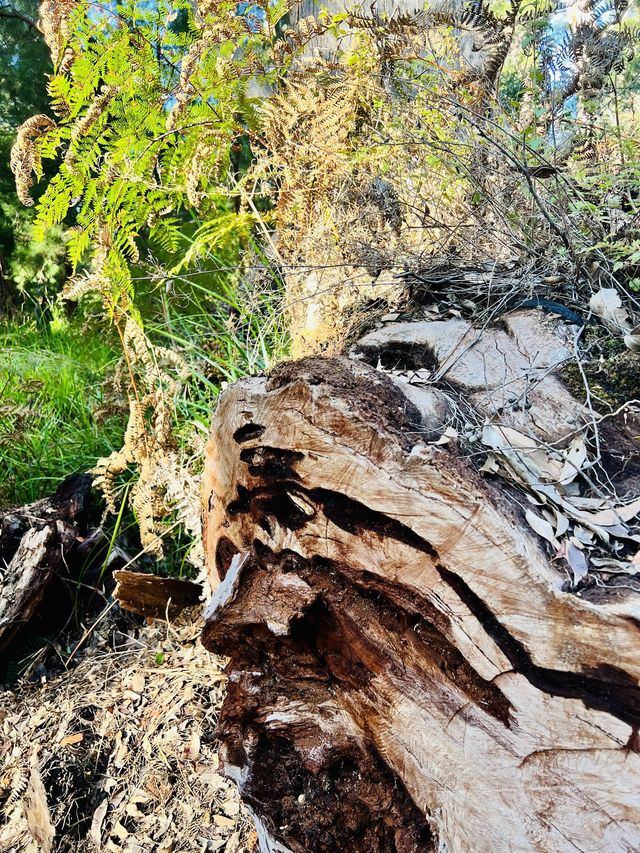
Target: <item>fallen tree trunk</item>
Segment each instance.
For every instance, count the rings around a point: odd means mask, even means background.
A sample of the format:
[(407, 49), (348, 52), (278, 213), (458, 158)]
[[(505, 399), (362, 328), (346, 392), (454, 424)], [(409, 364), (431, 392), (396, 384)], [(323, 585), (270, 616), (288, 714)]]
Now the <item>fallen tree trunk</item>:
[[(230, 656), (228, 691), (219, 723), (225, 772), (237, 780), (244, 800), (256, 813), (262, 851), (421, 851), (630, 851), (640, 849), (640, 697), (639, 586), (632, 555), (638, 546), (632, 520), (637, 513), (637, 456), (607, 472), (627, 500), (602, 507), (577, 484), (582, 464), (577, 441), (589, 413), (562, 385), (558, 371), (571, 355), (572, 328), (533, 312), (514, 313), (502, 326), (480, 334), (461, 321), (387, 326), (359, 342), (356, 354), (387, 369), (387, 374), (353, 358), (309, 359), (281, 366), (269, 377), (242, 381), (224, 393), (217, 410), (205, 470), (205, 544), (213, 586), (222, 578), (207, 613), (203, 640), (210, 650)], [(598, 570), (604, 552), (628, 569)], [(622, 443), (626, 425), (607, 424)], [(500, 469), (502, 479), (484, 473)]]

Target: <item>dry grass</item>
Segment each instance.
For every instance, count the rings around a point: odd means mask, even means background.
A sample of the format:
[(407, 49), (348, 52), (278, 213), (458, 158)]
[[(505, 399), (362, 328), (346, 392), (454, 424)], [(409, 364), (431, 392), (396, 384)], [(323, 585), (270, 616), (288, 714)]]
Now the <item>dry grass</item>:
[(118, 627), (118, 619), (101, 626), (90, 650), (75, 668), (37, 686), (26, 685), (0, 696), (0, 851), (7, 853), (84, 853), (90, 851), (117, 851), (121, 853), (197, 853), (212, 851), (247, 853), (255, 848), (255, 835), (239, 801), (235, 786), (217, 773), (218, 760), (214, 729), (224, 689), (223, 660), (209, 655), (199, 643), (200, 626), (197, 613), (171, 624), (157, 621), (138, 630)]

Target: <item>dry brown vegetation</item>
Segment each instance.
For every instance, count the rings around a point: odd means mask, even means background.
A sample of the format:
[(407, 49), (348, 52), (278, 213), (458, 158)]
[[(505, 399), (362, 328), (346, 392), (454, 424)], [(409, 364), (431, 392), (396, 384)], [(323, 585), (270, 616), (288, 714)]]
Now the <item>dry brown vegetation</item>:
[(5, 853), (78, 853), (100, 850), (122, 853), (202, 853), (209, 851), (247, 853), (255, 848), (255, 836), (234, 784), (220, 775), (214, 729), (225, 684), (222, 659), (210, 656), (200, 644), (200, 614), (198, 609), (173, 623), (158, 621), (141, 627), (121, 614), (103, 620), (67, 671), (0, 695), (0, 849)]

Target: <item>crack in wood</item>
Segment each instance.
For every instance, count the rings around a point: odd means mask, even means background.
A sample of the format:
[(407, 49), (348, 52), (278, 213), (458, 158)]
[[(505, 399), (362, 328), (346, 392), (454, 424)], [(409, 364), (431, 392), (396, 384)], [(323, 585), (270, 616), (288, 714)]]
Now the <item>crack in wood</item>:
[(610, 666), (600, 666), (598, 674), (606, 677), (570, 671), (548, 669), (535, 665), (523, 645), (507, 631), (490, 609), (459, 575), (452, 572), (441, 564), (436, 564), (437, 571), (468, 607), (506, 656), (516, 671), (525, 676), (531, 684), (549, 695), (581, 700), (586, 707), (607, 712), (634, 727), (640, 725), (640, 688), (623, 670)]
[[(298, 482), (284, 480), (276, 487), (267, 484), (248, 491), (240, 485), (241, 496), (227, 508), (230, 513), (251, 512), (263, 517), (264, 513), (271, 513), (279, 523), (291, 530), (300, 530), (310, 520), (289, 497), (288, 492), (302, 494), (318, 506), (329, 520), (347, 533), (357, 536), (366, 530), (382, 538), (394, 539), (436, 559), (435, 567), (441, 577), (476, 617), (486, 632), (506, 656), (514, 669), (526, 678), (531, 684), (549, 695), (581, 700), (586, 707), (607, 712), (633, 726), (640, 725), (640, 688), (620, 670), (612, 666), (602, 667), (595, 673), (579, 673), (568, 670), (554, 670), (535, 665), (525, 647), (510, 634), (488, 607), (471, 589), (461, 577), (448, 569), (438, 559), (439, 555), (433, 545), (406, 525), (341, 493), (323, 488), (307, 488)], [(267, 472), (258, 466), (256, 473), (261, 474), (267, 479)]]

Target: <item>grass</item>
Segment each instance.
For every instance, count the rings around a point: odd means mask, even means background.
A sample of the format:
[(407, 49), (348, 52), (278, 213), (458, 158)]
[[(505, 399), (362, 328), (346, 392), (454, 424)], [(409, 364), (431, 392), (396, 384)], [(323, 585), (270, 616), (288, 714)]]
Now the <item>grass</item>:
[(289, 342), (282, 319), (282, 293), (277, 287), (254, 292), (235, 287), (229, 281), (225, 286), (218, 283), (215, 289), (207, 284), (199, 284), (196, 276), (176, 281), (184, 286), (178, 296), (170, 297), (163, 293), (154, 318), (145, 320), (145, 326), (153, 341), (180, 352), (190, 366), (191, 377), (177, 403), (177, 418), (185, 425), (208, 430), (214, 403), (221, 387), (245, 376), (263, 372), (286, 355)]
[(75, 321), (58, 318), (49, 323), (37, 324), (31, 319), (20, 318), (0, 323), (0, 506), (21, 505), (51, 493), (66, 475), (91, 468), (98, 457), (108, 454), (120, 443), (125, 420), (123, 410), (114, 406), (110, 398), (108, 380), (119, 354), (102, 331), (88, 333), (81, 318)]
[[(148, 302), (143, 312), (146, 332), (155, 343), (179, 353), (189, 367), (189, 376), (174, 401), (174, 436), (178, 444), (184, 471), (190, 480), (199, 478), (204, 460), (201, 446), (208, 435), (218, 395), (224, 386), (245, 376), (262, 373), (287, 355), (288, 340), (283, 321), (281, 289), (276, 282), (264, 288), (247, 288), (231, 277), (219, 275), (204, 282), (197, 275), (176, 276), (173, 292), (156, 291), (153, 303)], [(157, 570), (176, 576), (192, 576), (193, 570), (190, 561), (191, 548), (197, 543), (178, 522), (179, 514), (164, 519), (170, 531), (163, 537), (165, 556)]]
[[(39, 325), (29, 317), (0, 324), (0, 507), (28, 503), (52, 492), (63, 478), (73, 472), (89, 470), (99, 458), (121, 447), (128, 410), (125, 391), (114, 396), (112, 376), (122, 352), (117, 335), (103, 316), (87, 327), (82, 304), (70, 321), (57, 312), (55, 321)], [(172, 292), (150, 285), (149, 280), (140, 283), (145, 329), (154, 342), (178, 352), (189, 365), (189, 377), (175, 398), (174, 433), (187, 474), (197, 478), (202, 468), (202, 448), (221, 387), (245, 375), (260, 373), (285, 355), (288, 343), (282, 320), (282, 292), (275, 281), (261, 289), (243, 286), (233, 277), (219, 272), (213, 267), (212, 274), (177, 275)], [(181, 575), (190, 571), (185, 561), (194, 542), (171, 515), (166, 520), (165, 557), (155, 570)], [(133, 465), (117, 479), (117, 499), (126, 502), (126, 491), (138, 476)], [(120, 531), (134, 548), (136, 522), (134, 512), (127, 506)]]

